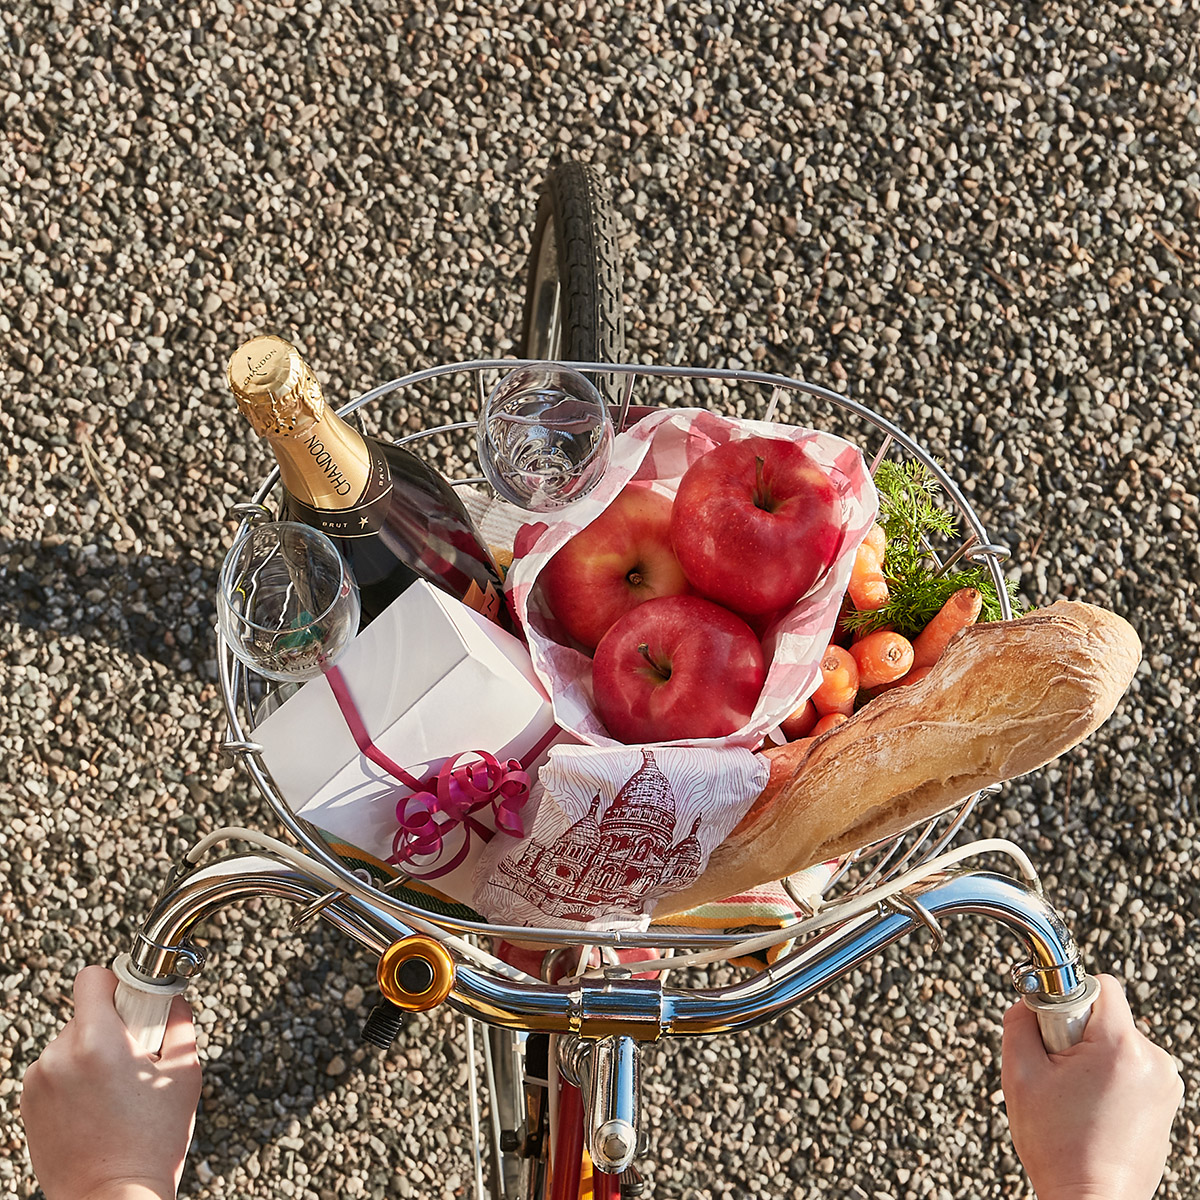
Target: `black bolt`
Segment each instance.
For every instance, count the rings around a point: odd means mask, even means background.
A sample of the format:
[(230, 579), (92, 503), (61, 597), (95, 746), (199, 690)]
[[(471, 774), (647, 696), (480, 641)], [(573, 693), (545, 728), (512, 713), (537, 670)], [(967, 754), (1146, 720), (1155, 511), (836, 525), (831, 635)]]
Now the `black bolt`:
[(386, 1050), (390, 1047), (402, 1028), (406, 1013), (388, 1000), (381, 1000), (372, 1010), (364, 1024), (360, 1039)]
[(621, 1200), (632, 1200), (645, 1194), (647, 1190), (647, 1183), (643, 1176), (631, 1165), (622, 1172), (619, 1178), (619, 1191)]

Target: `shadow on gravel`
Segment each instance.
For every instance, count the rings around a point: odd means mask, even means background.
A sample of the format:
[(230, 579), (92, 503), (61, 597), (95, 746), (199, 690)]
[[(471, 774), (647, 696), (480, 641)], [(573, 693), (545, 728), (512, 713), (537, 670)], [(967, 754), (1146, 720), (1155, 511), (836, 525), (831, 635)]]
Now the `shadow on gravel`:
[[(240, 1165), (253, 1174), (270, 1169), (280, 1155), (296, 1151), (294, 1122), (299, 1122), (301, 1139), (314, 1136), (315, 1111), (332, 1098), (335, 1108), (344, 1106), (338, 1095), (348, 1088), (363, 1092), (366, 1079), (398, 1070), (397, 1058), (408, 1044), (427, 1041), (429, 1031), (421, 1017), (407, 1024), (390, 1050), (384, 1051), (360, 1042), (361, 1025), (378, 997), (374, 989), (374, 969), (368, 955), (347, 959), (355, 950), (334, 933), (320, 928), (296, 935), (305, 966), (294, 959), (271, 970), (267, 977), (279, 983), (265, 986), (257, 955), (242, 955), (234, 990), (252, 992), (236, 1000), (237, 1013), (229, 1012), (230, 979), (221, 982), (220, 1020), (210, 1027), (205, 1062), (205, 1085), (191, 1161), (194, 1168), (210, 1157), (224, 1166)], [(339, 985), (361, 993), (361, 1001), (351, 1007), (329, 977), (337, 973)]]
[(79, 636), (181, 671), (190, 671), (192, 662), (213, 659), (215, 646), (215, 615), (207, 566), (179, 555), (123, 554), (111, 550), (89, 553), (70, 543), (56, 545), (0, 538), (0, 621), (43, 633)]

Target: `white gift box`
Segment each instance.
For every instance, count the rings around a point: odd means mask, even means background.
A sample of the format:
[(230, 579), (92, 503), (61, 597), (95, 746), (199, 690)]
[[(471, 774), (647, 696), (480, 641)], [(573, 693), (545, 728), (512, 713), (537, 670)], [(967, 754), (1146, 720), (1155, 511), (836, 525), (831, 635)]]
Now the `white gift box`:
[[(337, 665), (338, 676), (312, 679), (253, 731), (275, 785), (298, 816), (379, 859), (395, 861), (399, 801), (432, 800), (438, 775), (479, 762), (481, 753), (528, 772), (530, 783), (552, 744), (567, 739), (556, 727), (549, 698), (535, 674), (525, 645), (481, 615), (425, 582), (414, 583), (357, 637)], [(398, 863), (404, 873), (429, 880), (439, 891), (470, 904), (478, 857), (495, 827), (495, 809), (484, 803), (463, 823), (434, 812), (443, 835), (439, 849)], [(430, 789), (414, 798), (413, 790), (379, 762), (382, 758)], [(358, 741), (336, 692), (348, 696), (361, 724)], [(510, 771), (501, 795), (521, 795), (524, 780)], [(359, 747), (368, 738), (370, 757)]]

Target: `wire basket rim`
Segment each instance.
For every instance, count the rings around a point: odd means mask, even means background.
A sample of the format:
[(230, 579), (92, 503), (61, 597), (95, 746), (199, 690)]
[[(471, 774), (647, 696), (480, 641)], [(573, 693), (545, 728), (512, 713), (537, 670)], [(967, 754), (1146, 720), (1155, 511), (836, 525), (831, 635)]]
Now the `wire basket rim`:
[[(227, 750), (242, 764), (285, 828), (309, 854), (336, 873), (349, 894), (366, 894), (372, 903), (388, 906), (400, 920), (408, 911), (451, 932), (499, 937), (512, 936), (553, 944), (669, 948), (681, 945), (731, 945), (743, 938), (745, 933), (698, 932), (681, 926), (652, 925), (646, 930), (587, 930), (529, 926), (513, 927), (447, 917), (402, 901), (378, 887), (366, 884), (336, 855), (317, 828), (293, 812), (271, 778), (250, 733), (244, 728), (238, 706), (243, 701), (252, 714), (247, 673), (218, 635), (218, 669), (228, 723)], [(637, 380), (645, 378), (750, 384), (773, 389), (766, 411), (769, 420), (783, 391), (799, 393), (841, 408), (883, 432), (884, 442), (872, 470), (894, 442), (931, 470), (969, 532), (960, 551), (986, 563), (994, 580), (1004, 618), (1011, 618), (1011, 607), (999, 566), (1008, 550), (990, 542), (973, 506), (935, 457), (901, 427), (850, 396), (795, 377), (741, 368), (708, 368), (665, 364), (580, 362), (555, 362), (555, 366), (585, 373), (606, 373), (626, 376), (617, 428), (623, 428)], [(984, 789), (916, 822), (904, 830), (841, 855), (827, 889), (832, 888), (859, 864), (882, 860), (857, 886), (822, 907), (825, 912), (906, 870), (915, 869), (937, 855), (957, 833), (982, 795), (992, 789)], [(392, 380), (364, 392), (336, 410), (343, 417), (398, 391), (465, 372), (473, 378), (476, 402), (481, 405), (486, 393), (484, 378), (488, 371), (507, 372), (546, 361), (535, 359), (500, 358), (439, 364)], [(241, 521), (236, 536), (270, 512), (263, 503), (279, 483), (278, 467), (271, 471), (250, 500), (235, 507)], [(476, 429), (476, 421), (456, 421), (422, 429), (392, 440), (401, 446), (430, 437)], [(887, 864), (913, 834), (921, 831), (915, 843), (887, 870)], [(917, 853), (949, 816), (949, 824), (922, 854)], [(452, 483), (487, 484), (482, 475)]]

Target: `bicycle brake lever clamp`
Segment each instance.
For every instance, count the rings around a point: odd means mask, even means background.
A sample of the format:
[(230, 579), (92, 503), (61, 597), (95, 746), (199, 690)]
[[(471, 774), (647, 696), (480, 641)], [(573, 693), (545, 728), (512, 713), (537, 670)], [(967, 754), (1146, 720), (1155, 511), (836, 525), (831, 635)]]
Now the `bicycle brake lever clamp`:
[(1026, 997), (1040, 995), (1051, 1000), (1063, 1000), (1074, 997), (1085, 987), (1087, 977), (1080, 967), (1078, 958), (1070, 961), (1050, 966), (1039, 966), (1032, 962), (1026, 962), (1013, 967), (1011, 974), (1012, 983), (1017, 992)]

